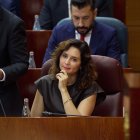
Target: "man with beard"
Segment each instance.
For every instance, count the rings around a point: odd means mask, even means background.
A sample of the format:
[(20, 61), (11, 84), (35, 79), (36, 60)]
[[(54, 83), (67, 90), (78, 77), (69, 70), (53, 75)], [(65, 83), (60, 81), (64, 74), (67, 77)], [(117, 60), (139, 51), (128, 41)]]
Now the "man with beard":
[(81, 35), (83, 41), (83, 35), (84, 37), (84, 41), (85, 41), (89, 44), (92, 54), (97, 55), (101, 55), (111, 57), (116, 59), (120, 61), (120, 47), (117, 38), (116, 30), (113, 28), (109, 26), (99, 23), (95, 20), (97, 14), (97, 10), (95, 7), (95, 1), (93, 0), (71, 0), (71, 21), (73, 22), (68, 22), (62, 25), (60, 24), (54, 27), (53, 31), (48, 43), (48, 47), (47, 47), (43, 61), (43, 63), (50, 58), (51, 55), (57, 45), (58, 44), (62, 41), (72, 38), (81, 39)]

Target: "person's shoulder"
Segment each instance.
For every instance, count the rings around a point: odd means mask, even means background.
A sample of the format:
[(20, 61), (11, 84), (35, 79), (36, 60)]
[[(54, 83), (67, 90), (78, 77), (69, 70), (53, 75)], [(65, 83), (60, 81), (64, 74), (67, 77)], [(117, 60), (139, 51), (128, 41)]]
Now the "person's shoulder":
[(6, 9), (1, 7), (0, 10), (0, 14), (1, 26), (3, 30), (3, 32), (5, 32), (10, 35), (10, 33), (14, 33), (16, 29), (17, 32), (17, 30), (24, 31), (25, 29), (24, 21), (11, 12)]
[(74, 28), (74, 26), (72, 22), (70, 21), (68, 22), (62, 23), (58, 23), (54, 28), (54, 30), (70, 30)]
[(38, 85), (51, 85), (53, 83), (54, 79), (55, 78), (51, 75), (47, 75), (43, 76), (36, 80), (34, 83)]
[(1, 6), (8, 10), (9, 11), (10, 11), (15, 14), (18, 15), (20, 15), (20, 0), (2, 0), (2, 2), (0, 2)]
[(100, 21), (95, 21), (95, 28), (99, 29), (100, 31), (104, 31), (113, 32), (117, 30), (113, 27), (104, 23), (98, 22)]
[(40, 81), (53, 81), (54, 79), (53, 75), (44, 75), (46, 76), (42, 76), (40, 79)]
[(116, 32), (117, 34), (117, 30), (111, 26), (110, 25), (106, 25), (105, 23), (96, 22), (95, 27), (94, 29), (93, 27), (93, 30), (97, 37), (99, 35), (100, 37), (101, 35), (103, 39), (108, 40), (109, 40), (113, 37), (117, 35)]
[(16, 22), (23, 22), (23, 20), (22, 19), (11, 12), (4, 8), (0, 9), (2, 10), (2, 14), (5, 21), (7, 20), (7, 22), (12, 23), (12, 24)]
[(22, 23), (24, 22), (21, 18), (10, 12), (9, 13), (9, 19), (11, 22)]

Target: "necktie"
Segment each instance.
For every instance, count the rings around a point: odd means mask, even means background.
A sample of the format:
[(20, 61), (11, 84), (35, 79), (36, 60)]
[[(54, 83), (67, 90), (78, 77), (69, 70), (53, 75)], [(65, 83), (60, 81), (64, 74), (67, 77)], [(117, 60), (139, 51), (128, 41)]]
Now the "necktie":
[(85, 37), (85, 35), (81, 34), (80, 35), (80, 40), (83, 41), (84, 41)]

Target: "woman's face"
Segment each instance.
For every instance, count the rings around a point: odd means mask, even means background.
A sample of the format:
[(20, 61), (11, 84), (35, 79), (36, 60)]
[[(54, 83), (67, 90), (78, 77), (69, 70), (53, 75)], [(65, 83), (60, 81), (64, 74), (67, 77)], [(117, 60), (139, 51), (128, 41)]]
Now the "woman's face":
[(77, 48), (73, 47), (70, 47), (68, 50), (63, 52), (60, 57), (60, 61), (59, 65), (61, 70), (65, 70), (66, 71), (68, 75), (76, 75), (79, 69), (80, 69), (81, 63), (81, 59), (80, 52)]

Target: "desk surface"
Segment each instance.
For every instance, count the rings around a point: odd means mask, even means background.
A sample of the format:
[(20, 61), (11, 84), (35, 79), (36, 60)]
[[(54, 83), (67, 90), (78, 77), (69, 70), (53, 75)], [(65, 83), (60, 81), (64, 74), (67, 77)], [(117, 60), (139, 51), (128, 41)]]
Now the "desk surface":
[(19, 117), (12, 118), (14, 117), (8, 118), (9, 117), (2, 118), (1, 116), (0, 121), (0, 140), (52, 140), (124, 140), (123, 127), (123, 118), (121, 117), (57, 117), (37, 118), (17, 118)]

